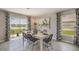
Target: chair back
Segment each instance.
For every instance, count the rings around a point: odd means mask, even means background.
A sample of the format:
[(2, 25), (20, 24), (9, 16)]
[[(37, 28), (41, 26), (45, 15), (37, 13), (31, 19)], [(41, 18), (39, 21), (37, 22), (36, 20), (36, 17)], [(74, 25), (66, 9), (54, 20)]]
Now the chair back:
[(52, 39), (53, 34), (52, 33), (49, 37), (49, 39)]
[(23, 37), (27, 39), (27, 34), (23, 33)]
[(25, 35), (27, 36), (27, 38), (31, 39), (32, 37), (32, 35), (30, 34)]
[(46, 43), (50, 42), (52, 39), (53, 34), (50, 34), (52, 35), (48, 35), (50, 36), (46, 39), (45, 40)]

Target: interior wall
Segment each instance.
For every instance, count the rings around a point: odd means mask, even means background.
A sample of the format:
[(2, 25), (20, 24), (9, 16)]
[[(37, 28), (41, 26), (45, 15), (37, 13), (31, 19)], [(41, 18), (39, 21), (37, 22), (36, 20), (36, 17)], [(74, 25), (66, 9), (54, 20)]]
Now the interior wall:
[(6, 16), (4, 12), (0, 11), (0, 43), (6, 40)]
[(38, 20), (42, 20), (40, 19), (50, 17), (51, 21), (50, 19), (50, 29), (48, 29), (49, 31), (49, 33), (53, 34), (53, 39), (57, 40), (56, 39), (57, 33), (57, 19), (56, 14), (51, 14), (47, 15), (38, 17), (31, 17), (31, 27), (33, 30), (33, 26), (34, 22), (38, 22)]
[(37, 23), (38, 18), (36, 17), (31, 17), (31, 30), (35, 29), (34, 28), (34, 23)]
[(53, 39), (55, 39), (56, 41), (57, 35), (57, 18), (56, 14), (52, 14), (54, 15), (51, 15), (51, 31), (53, 34)]

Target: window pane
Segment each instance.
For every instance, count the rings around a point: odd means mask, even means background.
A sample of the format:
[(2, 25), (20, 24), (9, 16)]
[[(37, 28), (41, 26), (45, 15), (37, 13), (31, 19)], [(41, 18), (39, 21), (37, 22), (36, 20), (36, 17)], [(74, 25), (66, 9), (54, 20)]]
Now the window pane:
[(18, 15), (14, 14), (11, 14), (10, 17), (10, 36), (12, 37), (16, 37), (18, 35), (22, 35), (23, 30), (27, 30), (28, 28), (28, 18), (25, 16)]
[(75, 13), (69, 13), (71, 14), (62, 15), (61, 18), (61, 34), (63, 35), (74, 36), (75, 34), (75, 28), (76, 20)]

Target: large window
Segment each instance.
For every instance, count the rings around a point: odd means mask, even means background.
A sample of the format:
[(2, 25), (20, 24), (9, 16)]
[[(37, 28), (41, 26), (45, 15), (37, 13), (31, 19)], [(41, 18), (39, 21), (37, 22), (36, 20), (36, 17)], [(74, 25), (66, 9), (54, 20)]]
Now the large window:
[(76, 20), (76, 16), (74, 12), (72, 11), (68, 12), (67, 12), (61, 15), (61, 34), (63, 35), (70, 36), (74, 36), (75, 34), (75, 30)]
[(23, 30), (27, 30), (28, 26), (28, 18), (25, 16), (18, 15), (14, 14), (10, 14), (10, 33), (11, 37), (17, 36), (18, 34), (18, 36), (21, 35), (22, 35)]

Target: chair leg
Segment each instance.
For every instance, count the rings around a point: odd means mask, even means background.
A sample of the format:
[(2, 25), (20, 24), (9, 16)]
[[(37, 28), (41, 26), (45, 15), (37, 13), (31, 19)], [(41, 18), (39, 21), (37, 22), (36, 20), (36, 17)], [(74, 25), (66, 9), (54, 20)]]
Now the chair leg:
[(33, 51), (33, 47), (37, 44), (35, 43), (38, 43), (38, 41), (34, 42), (28, 46), (30, 47), (28, 48), (31, 48)]
[(24, 47), (24, 36), (23, 38), (23, 49)]
[(51, 42), (49, 43), (51, 44), (47, 43), (44, 42), (45, 47), (46, 45), (47, 50), (49, 50), (49, 51), (53, 49)]

